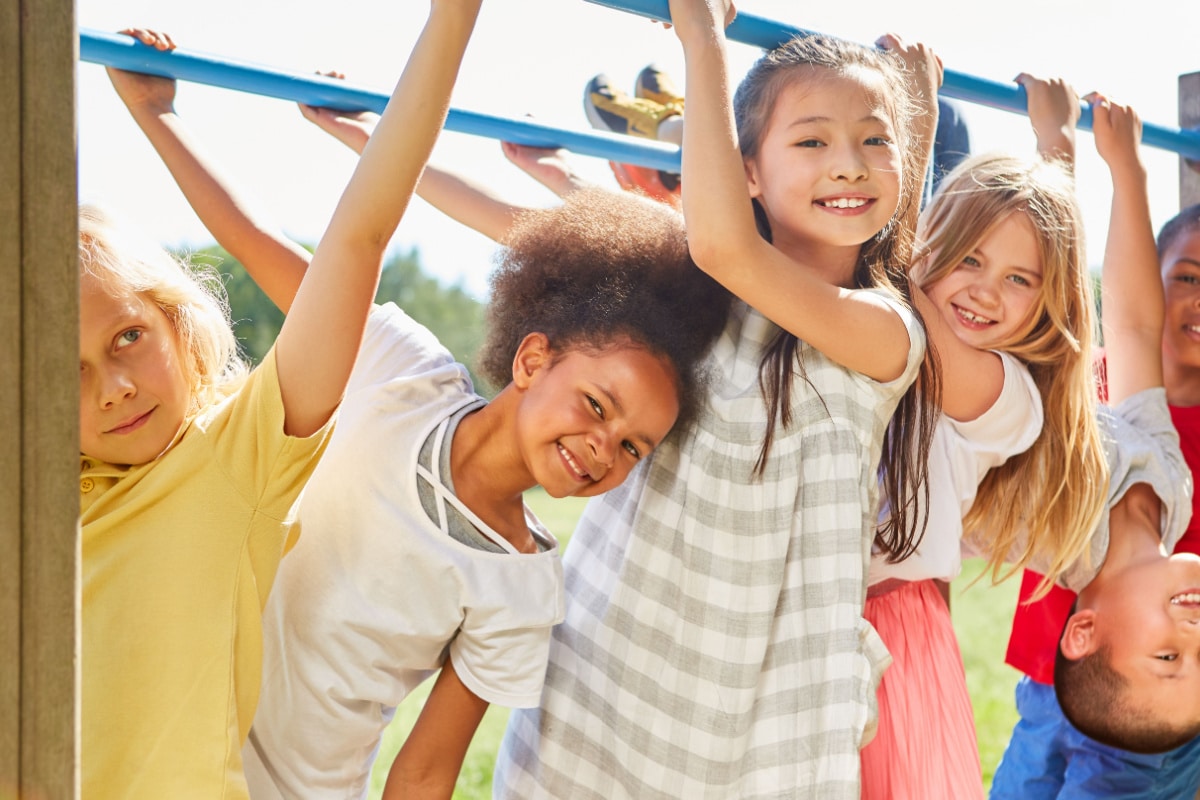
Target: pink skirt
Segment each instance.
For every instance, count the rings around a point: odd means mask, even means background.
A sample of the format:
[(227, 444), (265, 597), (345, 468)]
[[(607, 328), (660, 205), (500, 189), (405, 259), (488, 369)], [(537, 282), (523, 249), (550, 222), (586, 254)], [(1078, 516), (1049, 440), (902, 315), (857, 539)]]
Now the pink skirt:
[(867, 800), (969, 800), (984, 797), (975, 728), (963, 664), (947, 606), (933, 580), (911, 582), (867, 601), (864, 617), (875, 627), (895, 660), (885, 673), (878, 692), (879, 724), (875, 738), (862, 751), (862, 799)]

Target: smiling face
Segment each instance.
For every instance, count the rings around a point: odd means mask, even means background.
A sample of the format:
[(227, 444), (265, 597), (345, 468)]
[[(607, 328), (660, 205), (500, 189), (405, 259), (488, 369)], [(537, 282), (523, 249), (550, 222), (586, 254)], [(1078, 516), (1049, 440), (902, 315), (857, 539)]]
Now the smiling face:
[[(517, 415), (518, 448), (534, 480), (553, 497), (597, 495), (618, 486), (640, 460), (646, 457), (667, 436), (678, 415), (679, 407), (674, 371), (666, 361), (644, 349), (632, 346), (615, 346), (596, 351), (573, 349), (543, 358), (513, 380), (524, 391)], [(517, 356), (519, 373), (530, 342), (528, 336)]]
[(1037, 239), (1031, 222), (1023, 212), (1013, 211), (991, 228), (953, 270), (925, 288), (928, 296), (960, 341), (978, 349), (994, 349), (1003, 344), (1012, 344), (1014, 336), (1027, 327), (1038, 303), (1042, 288), (1043, 270)]
[(1200, 228), (1181, 235), (1162, 253), (1162, 263), (1165, 294), (1165, 315), (1163, 337), (1163, 349), (1164, 365), (1170, 375), (1172, 369), (1189, 371), (1200, 370)]
[(755, 154), (745, 160), (751, 196), (759, 201), (769, 219), (774, 245), (787, 252), (795, 247), (806, 253), (815, 247), (851, 249), (856, 256), (857, 248), (881, 230), (895, 213), (900, 199), (901, 157), (891, 116), (882, 100), (884, 76), (866, 68), (854, 68), (844, 75), (824, 68), (810, 66), (791, 70), (794, 77), (780, 91)]
[(178, 351), (175, 329), (162, 310), (133, 293), (112, 295), (94, 276), (81, 275), (80, 359), (80, 451), (84, 455), (110, 463), (135, 465), (149, 462), (165, 450), (183, 423), (190, 401), (189, 385)]
[(1106, 582), (1101, 590), (1088, 594), (1088, 604), (1092, 613), (1095, 648), (1108, 648), (1110, 666), (1128, 682), (1125, 697), (1129, 707), (1145, 715), (1181, 728), (1192, 726), (1200, 719), (1200, 557), (1185, 552), (1170, 556), (1146, 560), (1129, 567)]

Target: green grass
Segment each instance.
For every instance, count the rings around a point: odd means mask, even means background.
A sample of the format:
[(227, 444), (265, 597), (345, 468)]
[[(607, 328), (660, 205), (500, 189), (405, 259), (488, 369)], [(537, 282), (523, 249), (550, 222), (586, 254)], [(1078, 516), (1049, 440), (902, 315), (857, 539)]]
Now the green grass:
[[(952, 612), (966, 667), (968, 687), (972, 697), (985, 785), (989, 784), (1016, 719), (1012, 692), (1019, 674), (1002, 662), (1019, 584), (1015, 579), (993, 587), (985, 579), (968, 586), (982, 569), (982, 561), (967, 561), (963, 576), (952, 587)], [(459, 778), (454, 796), (456, 800), (486, 800), (490, 798), (493, 764), (508, 716), (508, 709), (493, 706), (487, 713), (474, 738)], [(432, 683), (430, 679), (404, 701), (385, 734), (372, 777), (370, 800), (379, 798), (392, 759), (413, 726)], [(528, 504), (565, 547), (586, 501), (575, 498), (556, 500), (535, 489), (526, 496)]]
[(985, 787), (989, 785), (1017, 719), (1013, 692), (1020, 673), (1003, 662), (1020, 584), (1019, 575), (993, 587), (986, 578), (970, 586), (971, 581), (983, 571), (984, 561), (976, 559), (965, 562), (963, 575), (953, 584), (951, 599), (952, 616), (963, 656), (968, 687), (973, 707)]

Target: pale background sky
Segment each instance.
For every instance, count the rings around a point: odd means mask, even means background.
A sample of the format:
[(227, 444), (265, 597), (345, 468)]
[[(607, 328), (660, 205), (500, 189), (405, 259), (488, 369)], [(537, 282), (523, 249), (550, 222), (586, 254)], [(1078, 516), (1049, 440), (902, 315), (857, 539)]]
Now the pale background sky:
[[(860, 0), (856, 2), (801, 3), (796, 0), (744, 0), (742, 11), (866, 44), (887, 30), (931, 44), (951, 69), (1004, 83), (1023, 70), (1045, 76), (1062, 75), (1083, 92), (1096, 88), (1135, 106), (1147, 121), (1170, 127), (1178, 125), (1177, 76), (1200, 69), (1200, 4), (1191, 0), (1020, 0), (986, 5), (956, 0)], [(564, 128), (587, 129), (581, 101), (584, 83), (603, 71), (629, 90), (640, 67), (654, 60), (682, 80), (682, 55), (673, 33), (638, 17), (578, 0), (486, 0), (452, 100), (456, 108), (508, 116), (529, 115)], [(428, 11), (425, 0), (337, 0), (208, 0), (202, 3), (155, 0), (77, 0), (78, 26), (107, 31), (135, 25), (169, 31), (181, 47), (299, 72), (336, 68), (364, 86), (390, 92)], [(176, 107), (194, 133), (253, 202), (300, 242), (317, 241), (354, 166), (355, 155), (302, 119), (292, 103), (182, 82)], [(80, 196), (116, 211), (165, 244), (202, 246), (211, 241), (115, 95), (100, 65), (80, 64), (78, 85)], [(401, 224), (392, 246), (420, 248), (424, 269), (483, 297), (494, 246), (417, 200)], [(494, 140), (445, 132), (435, 152), (435, 161), (466, 172), (520, 204), (549, 205), (554, 198), (506, 161)], [(1098, 264), (1107, 230), (1109, 191), (1106, 173), (1086, 132), (1079, 132), (1079, 190), (1088, 232), (1089, 262)], [(965, 105), (974, 151), (1002, 149), (1032, 152), (1033, 139), (1024, 116)], [(1150, 174), (1151, 210), (1156, 228), (1178, 210), (1178, 160), (1173, 154), (1148, 147), (1143, 154)], [(576, 156), (577, 168), (595, 181), (615, 186), (605, 161)], [(753, 62), (759, 51), (733, 42), (730, 50), (738, 76)]]

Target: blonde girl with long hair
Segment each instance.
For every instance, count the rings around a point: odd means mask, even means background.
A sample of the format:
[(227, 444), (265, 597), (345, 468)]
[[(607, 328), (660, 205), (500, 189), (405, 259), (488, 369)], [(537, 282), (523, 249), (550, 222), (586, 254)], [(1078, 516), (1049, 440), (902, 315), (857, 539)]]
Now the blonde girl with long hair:
[(922, 291), (920, 305), (942, 368), (942, 411), (929, 460), (930, 496), (917, 518), (926, 530), (910, 553), (876, 545), (866, 612), (895, 659), (880, 685), (880, 731), (863, 752), (863, 798), (983, 797), (970, 700), (947, 604), (934, 581), (948, 582), (960, 573), (962, 548), (984, 556), (995, 581), (1031, 564), (1040, 566), (1050, 582), (1070, 579), (1087, 569), (1090, 536), (1104, 508), (1107, 469), (1097, 424), (1091, 352), (1096, 319), (1070, 162), (1078, 99), (1066, 84), (1021, 75), (1042, 157), (1028, 160), (1003, 154), (970, 157), (950, 173), (920, 219), (912, 276)]

